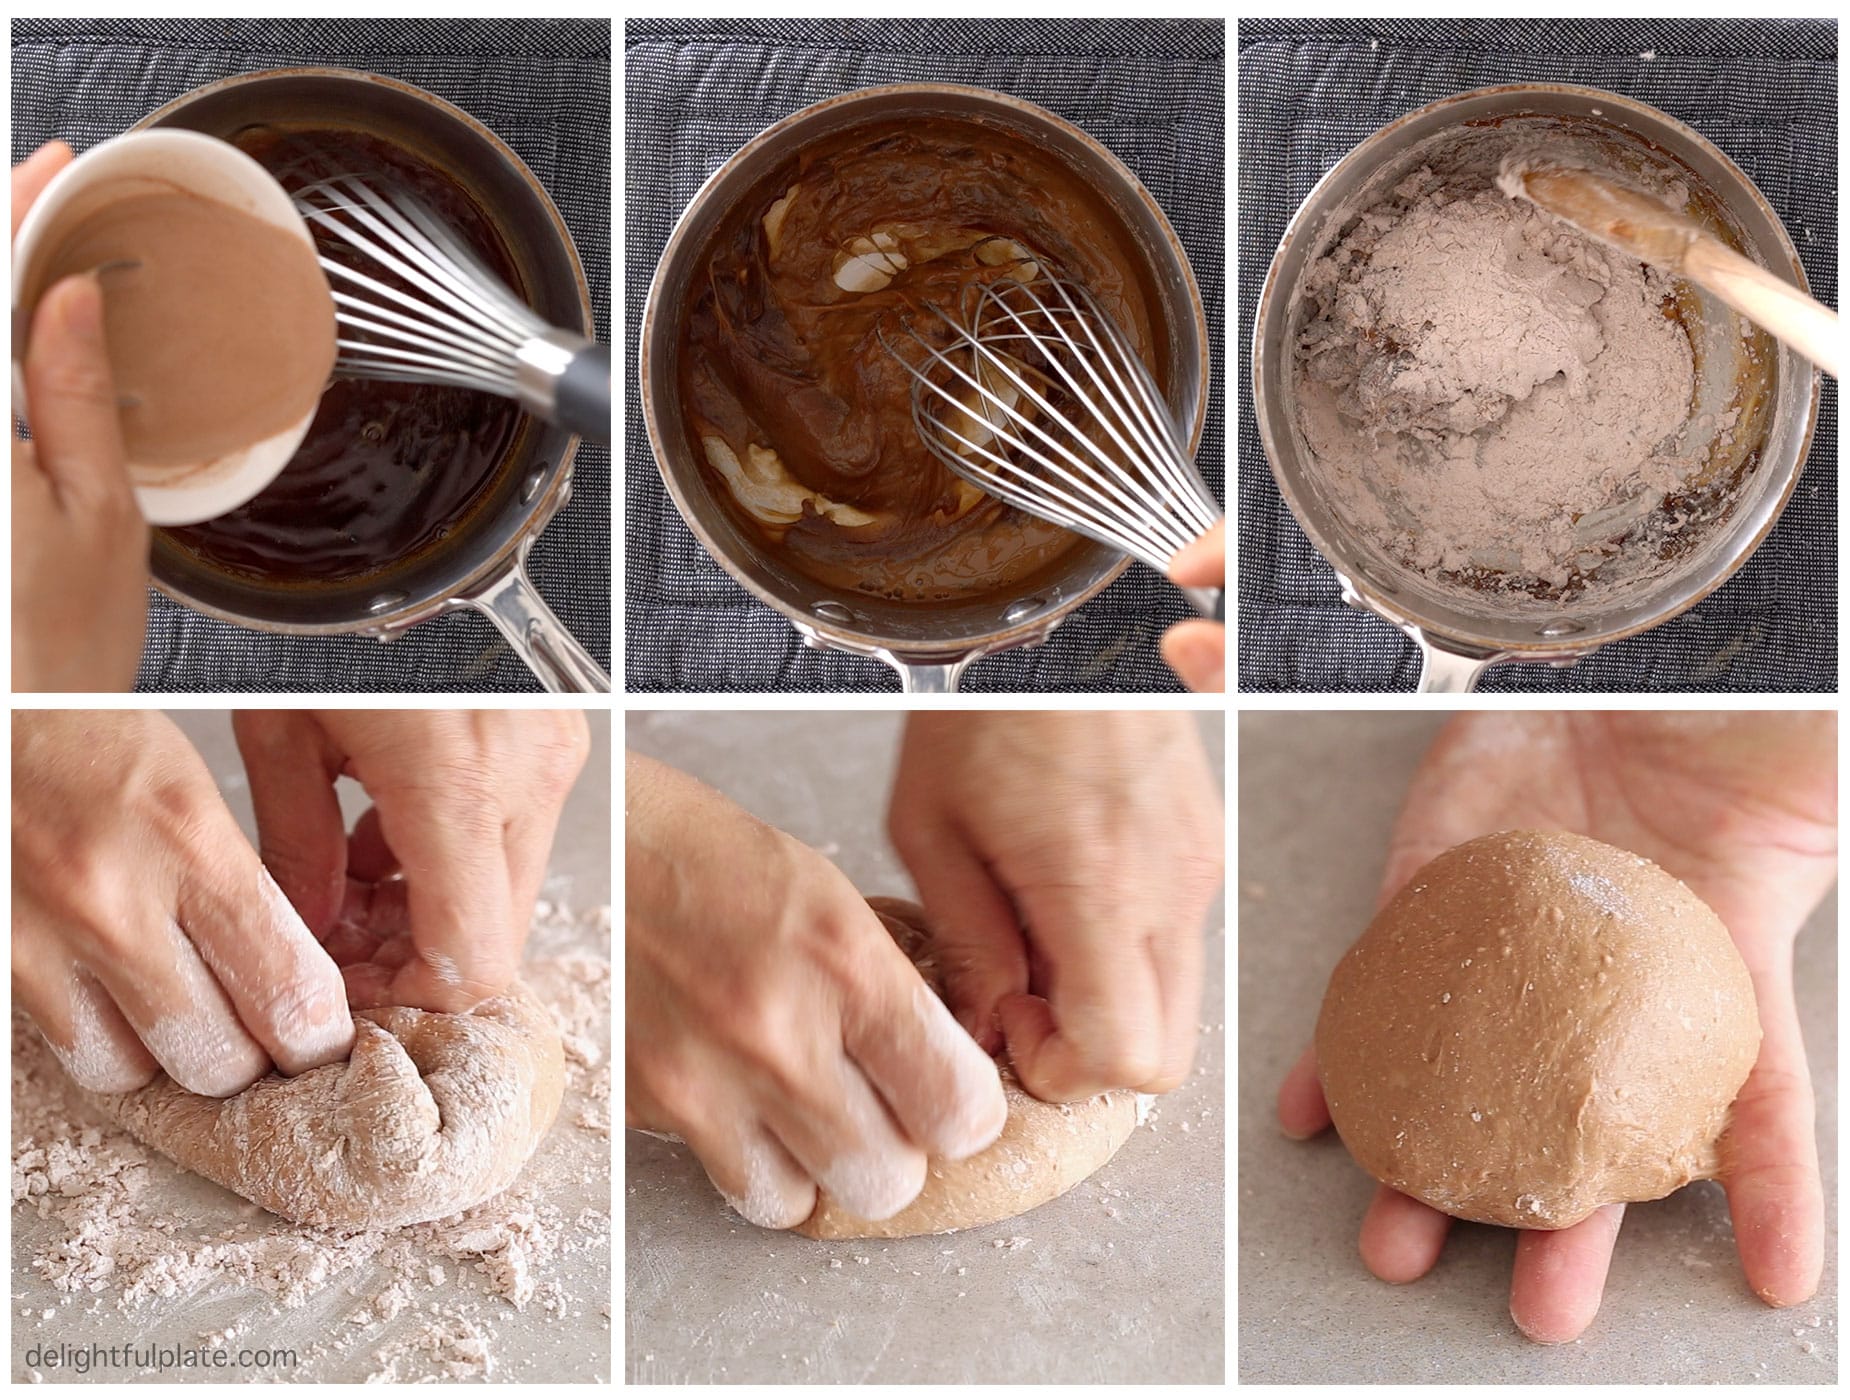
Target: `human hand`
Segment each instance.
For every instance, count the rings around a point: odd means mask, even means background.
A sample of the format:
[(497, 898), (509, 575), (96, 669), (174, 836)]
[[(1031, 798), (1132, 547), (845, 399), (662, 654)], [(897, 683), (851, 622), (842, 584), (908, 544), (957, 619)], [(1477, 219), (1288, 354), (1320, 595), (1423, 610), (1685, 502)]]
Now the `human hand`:
[[(1567, 829), (1643, 855), (1680, 879), (1711, 906), (1732, 934), (1752, 978), (1763, 1035), (1759, 1059), (1733, 1106), (1721, 1150), (1722, 1170), (1744, 1270), (1757, 1295), (1773, 1306), (1791, 1306), (1813, 1296), (1822, 1267), (1823, 1205), (1816, 1150), (1813, 1095), (1792, 992), (1792, 945), (1797, 931), (1835, 879), (1836, 813), (1835, 722), (1831, 714), (1666, 712), (1579, 713), (1475, 712), (1452, 719), (1421, 764), (1395, 826), (1379, 900), (1383, 905), (1425, 861), (1469, 838), (1511, 828)], [(1520, 1234), (1511, 1297), (1512, 1317), (1525, 1335), (1542, 1342), (1572, 1341), (1594, 1320), (1624, 1208), (1613, 1204), (1567, 1230)], [(1361, 1227), (1361, 1253), (1370, 1270), (1388, 1282), (1411, 1282), (1435, 1265), (1451, 1218), (1382, 1186)], [(1286, 1133), (1306, 1138), (1330, 1126), (1312, 1052), (1307, 1051), (1281, 1085), (1277, 1110)]]
[(921, 712), (908, 723), (890, 805), (889, 834), (916, 882), (947, 969), (947, 996), (961, 1023), (992, 1053), (1005, 1044), (1021, 1084), (1042, 1099), (1066, 1102), (1118, 1087), (1163, 1093), (1182, 1083), (1193, 1060), (1202, 977), (1202, 921), (1220, 884), (1223, 864), (1222, 813), (1191, 716), (1182, 713), (1090, 712)]
[(911, 1202), (924, 1183), (927, 1155), (958, 1160), (987, 1147), (1000, 1133), (1007, 1110), (994, 1062), (963, 1034), (852, 884), (824, 857), (673, 768), (631, 754), (626, 777), (626, 1110), (631, 1126), (675, 1132), (691, 1145), (721, 1195), (746, 1219), (768, 1228), (789, 1228), (811, 1215), (819, 1185), (846, 1209), (866, 1220), (887, 1219)]
[[(1225, 629), (1224, 624), (1197, 617), (1171, 626), (1161, 641), (1162, 658), (1192, 691), (1221, 692), (1225, 687)], [(1225, 523), (1224, 519), (1173, 557), (1168, 570), (1169, 579), (1180, 587), (1225, 587)]]
[[(48, 289), (35, 308), (23, 367), (33, 440), (13, 442), (12, 545), (12, 678), (15, 691), (83, 692), (130, 689), (134, 681), (146, 633), (149, 531), (134, 497), (120, 431), (115, 388), (105, 346), (102, 292), (92, 276), (73, 276)], [(50, 179), (73, 158), (69, 147), (53, 141), (12, 171), (13, 232)]]
[[(514, 979), (564, 802), (589, 753), (585, 718), (574, 710), (241, 711), (233, 724), (247, 768), (264, 860), (309, 927), (341, 964), (353, 1006), (401, 1005), (458, 1013), (504, 991)], [(333, 785), (343, 774), (361, 783), (374, 803), (348, 834)]]
[(15, 1001), (28, 1011), (76, 1084), (97, 1093), (121, 1093), (142, 1087), (162, 1068), (188, 1090), (217, 1097), (236, 1093), (269, 1070), (271, 1063), (291, 1074), (345, 1057), (355, 1033), (339, 973), (260, 862), (226, 807), (201, 758), (169, 719), (153, 712), (16, 711), (12, 747), (13, 843), (12, 966)]

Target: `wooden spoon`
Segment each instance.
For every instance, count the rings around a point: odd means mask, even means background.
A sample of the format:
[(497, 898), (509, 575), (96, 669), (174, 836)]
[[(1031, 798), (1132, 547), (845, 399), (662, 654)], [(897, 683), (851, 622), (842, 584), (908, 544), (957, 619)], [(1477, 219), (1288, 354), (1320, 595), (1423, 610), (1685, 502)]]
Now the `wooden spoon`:
[(1843, 342), (1837, 313), (1715, 239), (1693, 220), (1646, 193), (1579, 168), (1516, 165), (1506, 169), (1498, 183), (1506, 194), (1525, 196), (1538, 207), (1628, 255), (1693, 282), (1794, 349), (1833, 378), (1838, 377)]

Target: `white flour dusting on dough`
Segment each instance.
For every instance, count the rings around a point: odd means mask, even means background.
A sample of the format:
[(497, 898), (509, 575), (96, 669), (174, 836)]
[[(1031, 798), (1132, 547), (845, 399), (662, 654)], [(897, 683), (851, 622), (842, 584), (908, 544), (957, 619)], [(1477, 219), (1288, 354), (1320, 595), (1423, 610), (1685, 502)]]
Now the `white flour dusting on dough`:
[[(356, 1233), (296, 1226), (193, 1179), (187, 1193), (211, 1189), (213, 1205), (202, 1217), (183, 1218), (173, 1210), (183, 1172), (104, 1121), (72, 1086), (35, 1029), (19, 1014), (12, 1021), (13, 1187), (16, 1295), (25, 1287), (57, 1289), (56, 1323), (38, 1341), (71, 1340), (96, 1331), (152, 1336), (203, 1298), (232, 1297), (244, 1311), (233, 1325), (193, 1339), (251, 1346), (296, 1346), (302, 1379), (322, 1370), (385, 1381), (481, 1379), (502, 1374), (502, 1326), (517, 1313), (548, 1321), (608, 1315), (608, 1286), (587, 1294), (567, 1285), (567, 1260), (592, 1253), (609, 1260), (608, 1192), (593, 1192), (598, 1207), (567, 1210), (558, 1203), (609, 1172), (610, 908), (577, 913), (542, 902), (522, 975), (559, 1024), (565, 1053), (565, 1100), (557, 1123), (522, 1176), (506, 1192), (459, 1216), (398, 1230)], [(284, 1314), (327, 1302), (332, 1289), (350, 1300), (330, 1332), (305, 1331)], [(23, 1342), (25, 1324), (16, 1318), (15, 1339)]]

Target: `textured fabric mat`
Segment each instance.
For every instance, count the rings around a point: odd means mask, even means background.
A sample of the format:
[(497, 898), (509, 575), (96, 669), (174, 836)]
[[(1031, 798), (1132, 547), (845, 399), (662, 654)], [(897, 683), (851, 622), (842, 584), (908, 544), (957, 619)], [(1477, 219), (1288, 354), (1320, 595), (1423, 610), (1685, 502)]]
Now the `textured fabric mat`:
[[(59, 136), (81, 152), (193, 88), (236, 73), (286, 66), (339, 66), (386, 75), (419, 86), (474, 115), (512, 147), (550, 192), (575, 240), (592, 291), (599, 337), (610, 338), (610, 24), (606, 21), (16, 20), (12, 21), (12, 160), (17, 163), (48, 139)], [(222, 624), (151, 594), (150, 631), (138, 687), (155, 691), (509, 691), (538, 689), (537, 682), (486, 621), (472, 612), (434, 618), (388, 645), (364, 638), (279, 637)], [(529, 568), (536, 586), (572, 632), (608, 667), (610, 663), (610, 455), (608, 447), (579, 446), (571, 501), (533, 546)]]
[[(1414, 646), (1385, 622), (1342, 606), (1333, 572), (1310, 545), (1278, 494), (1258, 438), (1251, 396), (1250, 343), (1259, 294), (1286, 222), (1322, 174), (1379, 126), (1435, 99), (1472, 88), (1515, 81), (1557, 81), (1605, 88), (1649, 103), (1694, 126), (1743, 167), (1778, 211), (1801, 256), (1815, 296), (1837, 305), (1837, 53), (1835, 24), (1812, 21), (1327, 21), (1244, 21), (1238, 26), (1239, 460), (1239, 671), (1246, 690), (1408, 690), (1418, 675)], [(1771, 536), (1736, 576), (1693, 610), (1562, 671), (1536, 665), (1492, 667), (1481, 688), (1487, 691), (1835, 691), (1837, 585), (1836, 384), (1826, 379), (1815, 443), (1794, 497)]]
[[(701, 21), (629, 21), (625, 27), (626, 301), (630, 357), (650, 279), (676, 219), (706, 176), (766, 125), (825, 97), (881, 83), (936, 80), (986, 86), (1038, 103), (1092, 133), (1136, 172), (1171, 219), (1190, 257), (1204, 297), (1216, 360), (1200, 463), (1217, 498), (1223, 494), (1223, 417), (1218, 350), (1222, 342), (1224, 221), (1224, 29), (1217, 21)], [(805, 649), (784, 617), (754, 601), (694, 540), (659, 482), (632, 372), (626, 376), (625, 667), (629, 690), (891, 691), (898, 680), (879, 662)], [(965, 673), (965, 691), (1179, 690), (1155, 649), (1161, 631), (1188, 611), (1169, 584), (1137, 566), (1062, 624), (1046, 647), (985, 658)]]

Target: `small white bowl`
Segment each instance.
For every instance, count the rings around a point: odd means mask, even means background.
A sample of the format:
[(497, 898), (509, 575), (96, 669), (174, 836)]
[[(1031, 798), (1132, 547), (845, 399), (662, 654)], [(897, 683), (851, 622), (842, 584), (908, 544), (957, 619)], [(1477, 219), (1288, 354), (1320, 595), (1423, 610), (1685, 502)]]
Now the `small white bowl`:
[[(47, 229), (59, 212), (76, 203), (137, 193), (176, 187), (225, 204), (270, 223), (313, 246), (313, 238), (283, 187), (254, 160), (220, 138), (182, 130), (156, 130), (122, 135), (81, 154), (46, 186), (21, 225), (13, 250), (12, 307), (17, 322), (20, 294)], [(251, 500), (273, 481), (295, 453), (314, 418), (313, 408), (299, 422), (272, 436), (208, 462), (157, 467), (130, 462), (128, 466), (142, 513), (152, 525), (191, 525), (219, 516)], [(13, 364), (14, 402), (29, 424), (18, 339)]]

